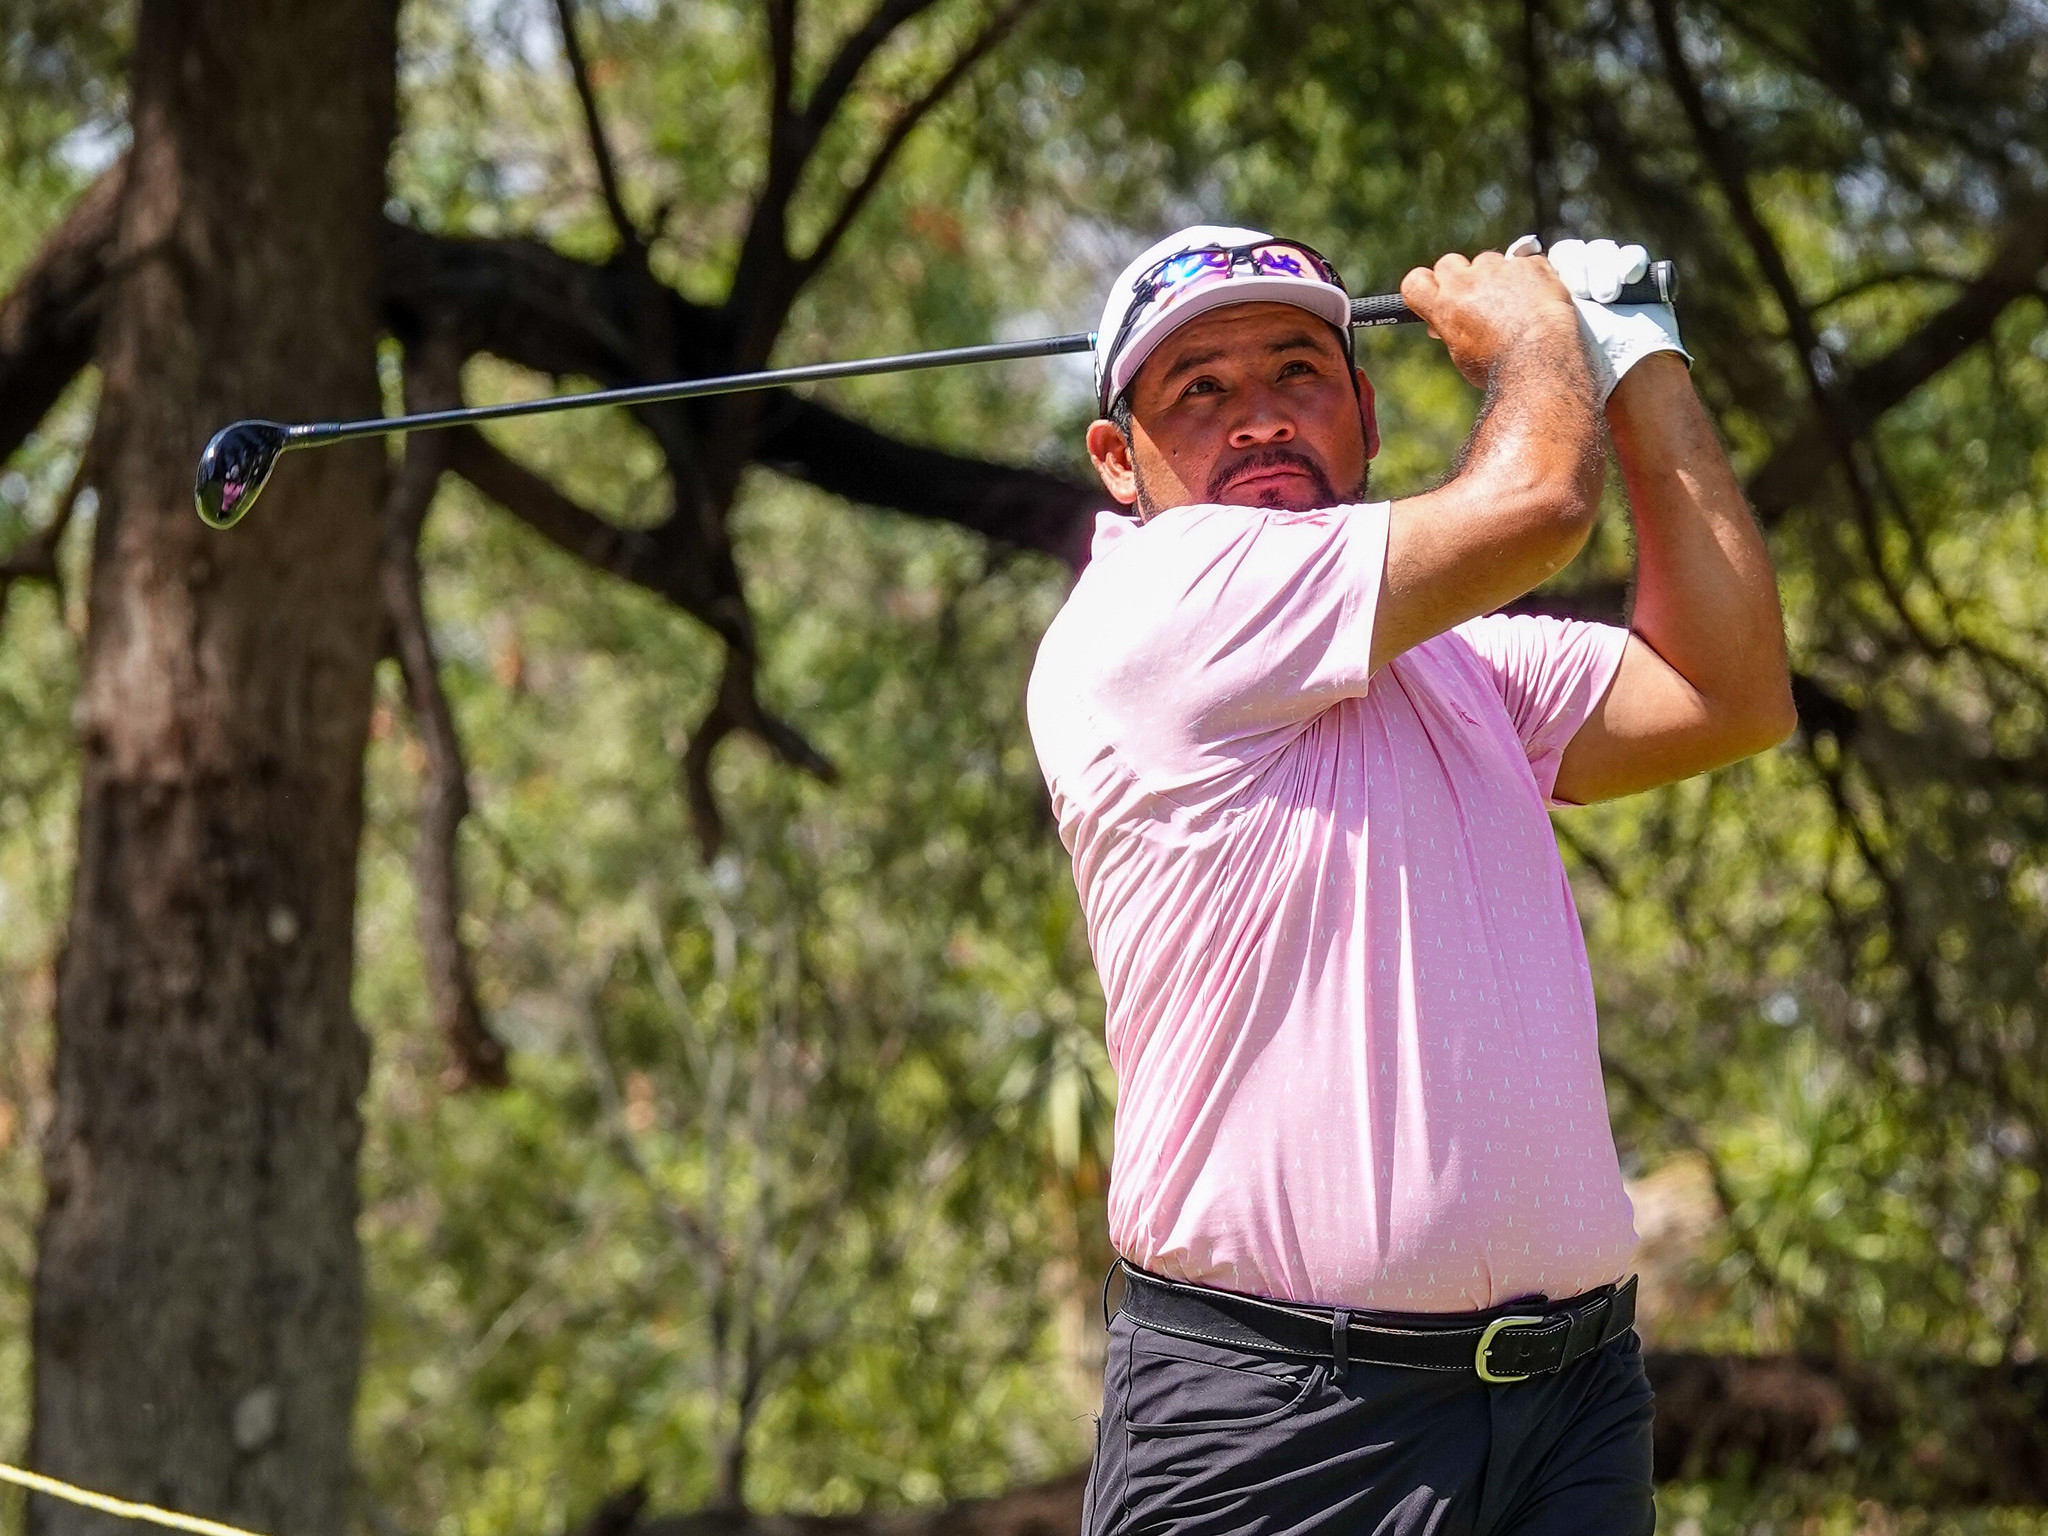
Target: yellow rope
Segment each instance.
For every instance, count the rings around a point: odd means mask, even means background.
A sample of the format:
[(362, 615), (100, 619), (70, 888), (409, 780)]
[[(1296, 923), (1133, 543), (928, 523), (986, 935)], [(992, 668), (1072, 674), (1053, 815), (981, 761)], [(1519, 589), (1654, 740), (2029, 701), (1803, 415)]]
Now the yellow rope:
[(260, 1536), (239, 1527), (146, 1504), (122, 1500), (71, 1485), (62, 1481), (0, 1462), (0, 1481), (13, 1484), (107, 1514), (193, 1533), (197, 1536)]

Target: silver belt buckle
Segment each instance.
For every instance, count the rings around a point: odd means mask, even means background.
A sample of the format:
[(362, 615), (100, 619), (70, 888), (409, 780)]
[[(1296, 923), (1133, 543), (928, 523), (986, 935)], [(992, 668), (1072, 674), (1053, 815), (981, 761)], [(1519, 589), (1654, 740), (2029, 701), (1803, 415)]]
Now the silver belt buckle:
[(1544, 1316), (1503, 1316), (1492, 1321), (1485, 1327), (1477, 1343), (1474, 1360), (1475, 1369), (1480, 1380), (1489, 1384), (1512, 1384), (1527, 1380), (1529, 1373), (1513, 1374), (1494, 1373), (1488, 1362), (1489, 1350), (1497, 1335), (1512, 1328), (1540, 1327), (1548, 1321)]

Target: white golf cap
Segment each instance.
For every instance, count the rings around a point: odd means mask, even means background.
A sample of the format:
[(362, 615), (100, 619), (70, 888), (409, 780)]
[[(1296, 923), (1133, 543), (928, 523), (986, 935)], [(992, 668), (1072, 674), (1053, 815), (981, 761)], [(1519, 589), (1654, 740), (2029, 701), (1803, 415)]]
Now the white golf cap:
[(1350, 297), (1340, 285), (1324, 280), (1311, 269), (1299, 275), (1273, 270), (1258, 271), (1242, 265), (1198, 272), (1154, 295), (1124, 330), (1134, 304), (1141, 302), (1140, 284), (1173, 256), (1203, 250), (1244, 248), (1272, 243), (1296, 245), (1255, 229), (1197, 224), (1164, 238), (1137, 256), (1113, 282), (1096, 334), (1094, 359), (1098, 406), (1104, 412), (1133, 379), (1152, 350), (1174, 330), (1200, 314), (1223, 305), (1250, 302), (1283, 302), (1306, 309), (1336, 328), (1350, 352)]

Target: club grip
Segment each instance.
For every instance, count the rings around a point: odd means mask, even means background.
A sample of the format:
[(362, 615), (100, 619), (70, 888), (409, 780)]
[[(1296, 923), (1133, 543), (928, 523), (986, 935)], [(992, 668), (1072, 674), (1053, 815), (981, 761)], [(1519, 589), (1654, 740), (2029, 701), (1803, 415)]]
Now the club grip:
[[(1678, 282), (1675, 264), (1667, 259), (1651, 263), (1644, 277), (1624, 285), (1614, 304), (1676, 304)], [(1352, 300), (1351, 325), (1355, 328), (1414, 322), (1420, 320), (1396, 293), (1366, 296)]]

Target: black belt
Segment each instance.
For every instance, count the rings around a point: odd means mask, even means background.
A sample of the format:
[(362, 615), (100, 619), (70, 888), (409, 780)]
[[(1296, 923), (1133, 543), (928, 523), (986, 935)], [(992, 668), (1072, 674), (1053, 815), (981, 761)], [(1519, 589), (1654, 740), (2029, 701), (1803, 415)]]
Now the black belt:
[(1211, 1288), (1161, 1279), (1119, 1261), (1128, 1282), (1118, 1310), (1142, 1326), (1172, 1335), (1259, 1352), (1335, 1361), (1340, 1371), (1350, 1362), (1471, 1374), (1490, 1384), (1506, 1384), (1557, 1371), (1631, 1329), (1635, 1314), (1637, 1278), (1558, 1302), (1537, 1300), (1476, 1313), (1433, 1316), (1360, 1311), (1265, 1301)]

